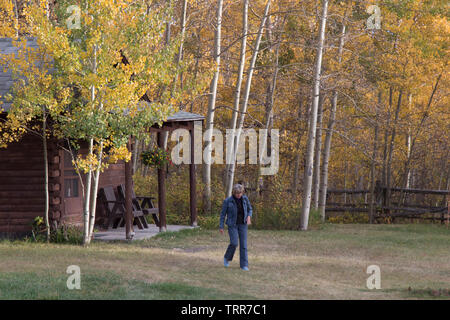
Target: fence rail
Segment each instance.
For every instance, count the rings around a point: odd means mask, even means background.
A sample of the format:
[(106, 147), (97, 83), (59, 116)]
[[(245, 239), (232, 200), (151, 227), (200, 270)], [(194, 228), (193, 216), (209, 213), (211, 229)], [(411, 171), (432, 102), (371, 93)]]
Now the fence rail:
[[(390, 188), (391, 192), (402, 192), (406, 193), (427, 194), (444, 195), (448, 195), (450, 191), (446, 190), (431, 190), (423, 189), (401, 188)], [(371, 190), (363, 189), (328, 189), (327, 192), (329, 194), (369, 194)], [(380, 188), (383, 190), (387, 190), (387, 188)]]
[[(450, 190), (416, 189), (418, 188), (398, 188), (392, 187), (388, 189), (377, 184), (374, 191), (373, 218), (376, 220), (380, 218), (405, 218), (429, 220), (437, 220), (450, 225)], [(371, 191), (367, 189), (327, 189), (327, 198), (325, 210), (327, 214), (332, 213), (341, 213), (346, 212), (351, 214), (366, 213), (370, 216), (370, 204), (369, 200)], [(414, 194), (420, 197), (424, 197), (428, 196), (429, 199), (419, 199), (421, 203), (411, 203), (406, 200)], [(264, 188), (258, 188), (246, 187), (246, 190), (253, 192), (258, 191), (260, 195), (268, 190)], [(344, 196), (344, 202), (331, 201), (334, 196)], [(434, 202), (436, 205), (426, 205), (426, 202)], [(290, 188), (283, 190), (286, 192), (292, 192)], [(443, 199), (435, 200), (438, 196), (443, 196)], [(347, 202), (347, 200), (360, 200), (355, 202)], [(394, 196), (400, 193), (400, 197)], [(388, 193), (390, 196), (388, 200)]]
[[(450, 214), (450, 190), (444, 190), (415, 189), (409, 188), (389, 188), (389, 193), (387, 188), (378, 186), (374, 190), (373, 218), (377, 219), (381, 217), (400, 218), (422, 219), (429, 220), (437, 220), (449, 224)], [(370, 190), (362, 189), (329, 189), (327, 192), (327, 204), (325, 209), (327, 213), (340, 213), (344, 212), (352, 214), (361, 213), (366, 213), (371, 214), (370, 204), (367, 200)], [(408, 195), (414, 194), (426, 196), (430, 199), (422, 199), (422, 203), (409, 203), (405, 201)], [(344, 203), (329, 200), (337, 196), (344, 196)], [(395, 193), (400, 193), (400, 199), (395, 200)], [(425, 202), (434, 202), (436, 205), (426, 205)], [(436, 200), (436, 196), (443, 196), (444, 198)], [(347, 202), (348, 199), (353, 200), (361, 200), (354, 202)], [(387, 197), (388, 193), (390, 196), (389, 200)]]

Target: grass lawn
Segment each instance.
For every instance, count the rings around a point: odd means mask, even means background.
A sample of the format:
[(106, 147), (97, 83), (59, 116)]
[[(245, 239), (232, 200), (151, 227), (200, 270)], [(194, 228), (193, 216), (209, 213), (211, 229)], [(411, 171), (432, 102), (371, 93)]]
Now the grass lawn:
[[(228, 269), (223, 267), (223, 257), (228, 241), (228, 234), (221, 236), (217, 230), (185, 230), (175, 233), (168, 232), (151, 239), (129, 243), (121, 242), (108, 243), (95, 242), (88, 248), (72, 245), (29, 243), (21, 241), (0, 241), (0, 299), (418, 299), (449, 299), (450, 279), (450, 230), (440, 225), (327, 225), (306, 232), (294, 231), (273, 231), (249, 230), (249, 254), (250, 272), (240, 271), (238, 250)], [(369, 290), (366, 286), (366, 270), (369, 265), (378, 265), (381, 270), (381, 290)], [(69, 265), (78, 265), (81, 269), (81, 290), (67, 290), (66, 283), (68, 276), (65, 271)]]

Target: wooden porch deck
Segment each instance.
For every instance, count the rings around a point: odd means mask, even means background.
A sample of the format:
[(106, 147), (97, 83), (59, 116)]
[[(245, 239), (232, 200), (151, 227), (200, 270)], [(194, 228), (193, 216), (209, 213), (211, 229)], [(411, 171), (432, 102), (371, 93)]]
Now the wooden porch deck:
[[(100, 231), (94, 233), (94, 240), (106, 241), (110, 241), (123, 240), (127, 241), (125, 237), (126, 232), (125, 227), (120, 227), (115, 229), (110, 229), (106, 231)], [(154, 224), (149, 224), (149, 228), (143, 229), (138, 229), (136, 225), (134, 229), (135, 234), (132, 240), (141, 240), (150, 238), (158, 234), (161, 230)], [(179, 231), (185, 229), (191, 229), (196, 228), (192, 226), (176, 225), (167, 225), (167, 231), (172, 232)]]

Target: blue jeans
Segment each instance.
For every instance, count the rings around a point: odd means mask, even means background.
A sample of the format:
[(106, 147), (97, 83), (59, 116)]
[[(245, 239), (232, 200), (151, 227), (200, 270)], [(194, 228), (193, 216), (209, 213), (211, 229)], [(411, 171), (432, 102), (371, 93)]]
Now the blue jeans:
[(248, 267), (247, 239), (247, 235), (248, 225), (246, 224), (238, 224), (234, 226), (228, 226), (228, 231), (230, 238), (230, 243), (225, 253), (224, 258), (230, 261), (232, 260), (236, 249), (238, 245), (238, 241), (239, 239), (240, 264), (240, 268)]

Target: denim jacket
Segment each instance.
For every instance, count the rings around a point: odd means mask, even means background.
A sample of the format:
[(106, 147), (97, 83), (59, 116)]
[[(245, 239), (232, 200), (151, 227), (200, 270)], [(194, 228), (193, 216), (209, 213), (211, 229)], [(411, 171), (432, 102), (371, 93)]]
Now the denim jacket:
[[(225, 216), (227, 216), (226, 224), (229, 226), (233, 226), (236, 225), (237, 215), (237, 206), (232, 195), (224, 200), (220, 216), (220, 229), (224, 229), (224, 224)], [(252, 216), (252, 208), (249, 200), (246, 195), (242, 195), (243, 204), (244, 212), (244, 223), (247, 224), (247, 217)]]

